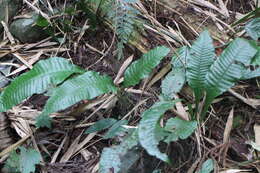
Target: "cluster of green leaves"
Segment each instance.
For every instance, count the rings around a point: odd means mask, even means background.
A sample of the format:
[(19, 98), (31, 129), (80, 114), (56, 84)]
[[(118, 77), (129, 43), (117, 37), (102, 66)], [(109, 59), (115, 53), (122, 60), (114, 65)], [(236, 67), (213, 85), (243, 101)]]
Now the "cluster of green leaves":
[(131, 37), (135, 30), (135, 28), (137, 28), (141, 26), (142, 22), (138, 17), (139, 13), (139, 11), (132, 7), (137, 1), (138, 0), (114, 0), (113, 2), (112, 0), (113, 8), (113, 9), (108, 12), (108, 15), (112, 22), (112, 24), (114, 28), (119, 40), (118, 43), (118, 57), (121, 58), (123, 54), (123, 52), (124, 44), (128, 43)]
[[(256, 43), (256, 42), (246, 40), (241, 38), (237, 38), (231, 42), (219, 57), (216, 56), (212, 38), (210, 36), (208, 31), (204, 31), (193, 44), (191, 48), (183, 47), (178, 50), (177, 55), (172, 60), (172, 70), (166, 77), (162, 83), (162, 92), (166, 97), (171, 97), (181, 89), (187, 79), (189, 86), (193, 89), (195, 97), (196, 107), (195, 113), (196, 111), (197, 113), (198, 105), (202, 97), (206, 94), (205, 104), (202, 111), (202, 116), (204, 116), (214, 98), (220, 95), (235, 85), (236, 82), (243, 79), (248, 79), (260, 76), (260, 69), (250, 70), (250, 66), (254, 63), (259, 55), (260, 50)], [(178, 86), (172, 89), (173, 85)]]
[[(50, 97), (45, 106), (41, 115), (37, 119), (37, 126), (40, 127), (46, 126), (51, 127), (49, 114), (62, 110), (82, 100), (89, 100), (106, 93), (115, 92), (119, 89), (114, 85), (112, 80), (109, 76), (103, 75), (93, 71), (86, 71), (77, 66), (74, 65), (64, 58), (55, 57), (40, 61), (29, 71), (14, 79), (12, 83), (7, 87), (5, 88), (0, 97), (0, 111), (3, 112), (22, 102), (25, 99), (35, 94), (47, 93)], [(145, 54), (141, 58), (128, 67), (125, 73), (125, 80), (123, 83), (123, 87), (127, 87), (135, 85), (142, 79), (148, 76), (152, 70), (160, 61), (164, 57), (169, 53), (169, 49), (165, 47), (158, 47)]]
[(258, 40), (260, 37), (260, 18), (256, 18), (252, 20), (246, 24), (245, 29), (248, 35), (255, 40)]
[[(183, 120), (177, 117), (169, 119), (166, 123), (164, 127), (160, 127), (160, 121), (167, 110), (171, 109), (179, 99), (174, 101), (161, 101), (156, 103), (149, 109), (142, 114), (142, 118), (137, 129), (133, 129), (128, 136), (124, 138), (123, 142), (119, 145), (113, 146), (109, 148), (105, 148), (102, 153), (101, 157), (100, 166), (100, 173), (108, 173), (112, 167), (115, 173), (121, 172), (123, 167), (130, 167), (133, 162), (129, 162), (128, 165), (124, 163), (125, 157), (129, 151), (132, 151), (141, 146), (151, 155), (156, 157), (164, 161), (169, 163), (171, 162), (167, 155), (159, 150), (158, 146), (161, 141), (163, 142), (170, 143), (170, 142), (188, 138), (194, 131), (197, 127), (197, 121), (189, 121)], [(140, 157), (134, 155), (133, 159), (129, 160), (136, 160)]]
[(105, 118), (107, 119), (102, 119), (98, 121), (93, 125), (88, 128), (85, 132), (87, 134), (101, 131), (107, 129), (109, 129), (108, 130), (104, 136), (103, 135), (103, 139), (107, 139), (112, 138), (118, 136), (126, 131), (126, 129), (121, 126), (129, 124), (127, 120), (119, 120), (119, 121), (115, 119), (111, 118)]
[[(143, 21), (137, 16), (141, 13), (132, 6), (139, 0), (79, 0), (74, 2), (71, 6), (65, 9), (58, 9), (51, 15), (62, 15), (67, 14), (70, 16), (76, 15), (76, 9), (81, 10), (84, 12), (90, 23), (90, 28), (95, 30), (98, 23), (104, 23), (108, 21), (112, 26), (118, 38), (118, 42), (117, 46), (118, 50), (118, 58), (120, 59), (123, 55), (123, 50), (126, 43), (128, 43), (138, 28), (140, 30), (142, 27)], [(61, 18), (56, 18), (52, 20), (52, 25), (44, 18), (39, 15), (35, 25), (42, 27), (44, 27), (46, 31), (58, 41), (61, 42), (61, 38), (57, 38), (54, 33), (55, 33), (55, 27), (59, 26), (64, 32), (68, 32), (77, 26), (72, 25), (72, 21), (66, 18), (60, 19)]]
[(118, 52), (118, 58), (120, 59), (123, 55), (123, 49), (126, 43), (130, 42), (129, 41), (132, 37), (136, 30), (142, 28), (143, 21), (137, 16), (140, 14), (138, 10), (133, 7), (133, 5), (137, 3), (138, 0), (87, 0), (86, 3), (95, 11), (95, 15), (98, 16), (103, 19), (108, 18), (118, 38), (118, 46), (117, 44)]
[[(112, 167), (116, 173), (122, 168), (121, 163), (124, 162), (122, 155), (126, 154), (135, 147), (142, 146), (149, 154), (169, 163), (171, 162), (166, 154), (161, 152), (158, 146), (160, 142), (164, 142), (168, 143), (180, 139), (185, 139), (193, 133), (197, 126), (196, 121), (185, 121), (178, 118), (169, 118), (163, 127), (159, 124), (165, 112), (172, 108), (178, 100), (172, 101), (174, 94), (178, 92), (187, 80), (194, 92), (197, 105), (206, 92), (206, 100), (204, 108), (204, 114), (213, 99), (234, 85), (239, 80), (259, 76), (258, 71), (252, 71), (248, 68), (258, 53), (259, 49), (255, 43), (238, 38), (231, 42), (230, 44), (216, 60), (213, 43), (209, 33), (205, 30), (190, 48), (186, 47), (181, 48), (173, 58), (172, 63), (173, 67), (162, 83), (162, 92), (166, 99), (155, 104), (149, 109), (142, 114), (142, 118), (137, 129), (131, 131), (127, 138), (120, 145), (104, 149), (100, 164), (101, 173), (107, 173)], [(120, 87), (115, 86), (111, 78), (93, 71), (86, 71), (72, 64), (67, 59), (56, 57), (42, 60), (35, 65), (32, 70), (18, 77), (1, 93), (0, 100), (0, 112), (6, 111), (24, 100), (34, 94), (47, 93), (50, 97), (37, 121), (39, 127), (45, 126), (50, 127), (49, 114), (62, 110), (82, 100), (89, 100), (106, 93), (114, 92), (138, 84), (141, 79), (148, 77), (151, 72), (170, 51), (167, 47), (158, 47), (153, 49), (131, 64), (126, 70), (124, 76), (124, 81)], [(127, 124), (126, 120), (117, 121), (113, 119), (109, 119), (98, 122), (86, 131), (86, 133), (91, 133), (109, 128), (108, 133), (103, 138), (111, 138), (115, 136), (120, 132), (126, 131), (121, 126)], [(134, 157), (133, 161), (139, 157)]]
[(39, 153), (36, 150), (32, 149), (27, 149), (23, 147), (19, 147), (20, 152), (18, 154), (16, 151), (12, 151), (7, 161), (6, 160), (5, 168), (9, 171), (7, 172), (18, 173), (30, 173), (35, 172), (35, 165), (40, 163), (41, 159), (41, 157)]
[[(47, 93), (50, 97), (45, 106), (42, 113), (38, 118), (37, 123), (39, 127), (45, 126), (50, 127), (49, 114), (62, 110), (84, 99), (92, 99), (105, 93), (114, 92), (120, 89), (114, 85), (110, 77), (91, 71), (86, 71), (72, 64), (64, 58), (55, 57), (45, 60), (41, 60), (34, 66), (32, 70), (23, 74), (15, 79), (2, 93), (0, 99), (0, 111), (5, 111), (11, 108), (15, 105), (34, 94)], [(167, 155), (161, 152), (157, 147), (160, 141), (170, 142), (179, 139), (185, 139), (193, 132), (196, 127), (196, 122), (187, 122), (177, 118), (170, 119), (163, 128), (158, 125), (165, 112), (173, 107), (176, 101), (163, 101), (157, 103), (150, 109), (143, 113), (143, 117), (140, 123), (139, 128), (132, 131), (127, 139), (121, 145), (104, 149), (101, 161), (101, 172), (107, 172), (111, 167), (118, 171), (122, 161), (124, 163), (121, 155), (127, 154), (128, 150), (132, 149), (140, 144), (146, 149), (148, 153), (161, 159), (169, 162)], [(156, 67), (164, 57), (171, 51), (165, 47), (157, 47), (145, 54), (139, 59), (131, 64), (126, 70), (124, 76), (124, 81), (120, 87), (121, 89), (135, 85), (139, 83), (141, 79), (148, 77), (154, 67)], [(127, 124), (127, 120), (122, 120), (118, 121), (110, 118), (99, 121), (85, 131), (91, 133), (109, 128), (108, 132), (104, 135), (104, 139), (112, 138), (126, 131), (122, 126)], [(132, 163), (139, 157), (134, 157)], [(111, 162), (111, 158), (113, 158), (116, 162)]]
[[(258, 56), (259, 51), (259, 47), (253, 42), (238, 38), (231, 42), (227, 48), (223, 52), (220, 57), (216, 57), (212, 39), (207, 31), (205, 30), (189, 49), (185, 46), (179, 49), (177, 53), (172, 59), (172, 70), (165, 78), (162, 82), (162, 92), (164, 101), (156, 103), (149, 109), (142, 114), (142, 118), (134, 135), (127, 138), (119, 145), (104, 149), (101, 157), (102, 163), (100, 161), (101, 173), (108, 173), (110, 168), (114, 168), (115, 172), (119, 172), (123, 163), (123, 158), (121, 156), (132, 150), (134, 146), (137, 147), (140, 145), (151, 155), (156, 157), (166, 162), (170, 163), (170, 160), (166, 154), (161, 152), (158, 147), (160, 141), (163, 141), (167, 143), (181, 139), (185, 139), (193, 133), (197, 126), (197, 121), (185, 121), (178, 118), (170, 118), (166, 123), (164, 127), (161, 127), (159, 123), (166, 111), (172, 108), (177, 100), (171, 101), (176, 93), (178, 93), (186, 82), (186, 80), (194, 92), (197, 108), (201, 98), (202, 98), (206, 92), (206, 99), (204, 108), (202, 114), (205, 114), (213, 99), (232, 87), (238, 81), (242, 79), (248, 79), (254, 77), (260, 76), (259, 68), (251, 72), (250, 67)], [(210, 158), (202, 166), (201, 173), (210, 173), (213, 169), (213, 162)], [(112, 158), (117, 158), (114, 162), (110, 162)], [(135, 143), (133, 143), (133, 139), (136, 139)], [(131, 141), (131, 145), (126, 144)]]

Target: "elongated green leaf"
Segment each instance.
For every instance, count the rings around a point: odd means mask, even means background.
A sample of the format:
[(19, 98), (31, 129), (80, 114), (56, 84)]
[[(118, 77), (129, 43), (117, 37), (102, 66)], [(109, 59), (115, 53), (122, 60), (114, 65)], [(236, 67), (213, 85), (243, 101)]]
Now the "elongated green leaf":
[(260, 47), (258, 47), (258, 50), (256, 54), (252, 60), (251, 64), (253, 65), (257, 65), (260, 66)]
[(246, 24), (245, 29), (249, 36), (255, 40), (258, 40), (260, 37), (260, 18), (259, 17), (252, 20)]
[(87, 130), (84, 132), (88, 134), (89, 133), (97, 132), (105, 129), (110, 127), (114, 124), (115, 124), (117, 120), (112, 118), (105, 118), (107, 119), (102, 119), (98, 121), (87, 129)]
[(160, 159), (166, 162), (170, 162), (166, 154), (160, 152), (160, 151), (157, 146), (158, 145), (160, 140), (158, 134), (158, 130), (160, 129), (159, 124), (159, 122), (163, 115), (168, 109), (172, 108), (177, 101), (163, 101), (161, 102), (155, 103), (152, 107), (143, 113), (142, 118), (140, 122), (138, 130), (139, 140), (141, 144), (146, 150), (150, 155), (155, 156)]
[(112, 138), (116, 136), (121, 134), (122, 133), (126, 131), (127, 130), (123, 127), (121, 126), (123, 125), (127, 125), (128, 121), (126, 120), (121, 120), (119, 121), (112, 126), (108, 131), (103, 138), (106, 139)]
[(33, 68), (33, 69), (29, 71), (14, 79), (14, 80), (3, 92), (1, 99), (4, 106), (0, 106), (1, 112), (5, 111), (9, 109), (13, 106), (18, 104), (27, 98), (34, 94), (41, 93), (45, 92), (48, 88), (55, 86), (63, 81), (73, 73), (82, 73), (85, 71), (72, 64), (66, 59), (62, 58), (54, 57), (56, 58), (50, 58), (46, 60), (42, 60), (37, 63)]
[(185, 82), (185, 71), (184, 71), (180, 69), (174, 69), (176, 70), (172, 70), (165, 78), (162, 82), (161, 88), (162, 90), (162, 94), (165, 96), (170, 98), (171, 100), (174, 96), (174, 94), (178, 93), (182, 88)]
[(101, 173), (110, 173), (111, 169), (112, 169), (114, 173), (118, 173), (121, 169), (122, 168), (123, 156), (127, 154), (127, 152), (138, 144), (138, 134), (136, 129), (133, 133), (124, 140), (123, 141), (120, 145), (114, 146), (109, 148), (105, 148), (102, 152), (99, 171)]
[(162, 90), (162, 94), (166, 97), (167, 97), (171, 99), (173, 98), (174, 94), (178, 93), (182, 88), (186, 81), (186, 63), (189, 56), (189, 51), (187, 47), (185, 46), (184, 46), (177, 51), (177, 55), (175, 55), (172, 59), (172, 71), (168, 73), (164, 80), (163, 79), (161, 87)]
[(31, 149), (28, 149), (28, 150), (22, 147), (20, 147), (21, 152), (20, 161), (20, 171), (23, 173), (28, 173), (35, 172), (35, 165), (40, 163), (41, 159), (41, 157), (40, 153), (35, 150)]
[(147, 53), (143, 55), (140, 59), (131, 64), (127, 69), (124, 76), (124, 84), (123, 82), (124, 87), (127, 87), (132, 86), (138, 84), (141, 79), (148, 77), (149, 74), (151, 73), (152, 69), (156, 67), (160, 62), (169, 52), (170, 51), (169, 48), (168, 48), (161, 46), (162, 47), (157, 47), (151, 50)]
[(259, 67), (254, 70), (247, 69), (244, 73), (241, 79), (249, 79), (253, 78), (260, 77), (260, 68)]
[(179, 48), (176, 53), (173, 57), (171, 63), (173, 68), (180, 68), (185, 70), (188, 62), (190, 59), (190, 49), (186, 46), (182, 46), (184, 47)]
[(46, 127), (51, 128), (51, 117), (50, 116), (45, 114), (42, 114), (36, 117), (36, 127), (38, 128), (42, 127)]
[(96, 97), (105, 93), (114, 92), (117, 90), (113, 83), (113, 82), (110, 77), (106, 76), (102, 76), (98, 73), (96, 72), (90, 71), (83, 74), (72, 79), (66, 81), (59, 87), (54, 89), (51, 96), (44, 107), (43, 114), (48, 115), (48, 114), (62, 110), (82, 100), (87, 99), (87, 100), (92, 99)]
[(242, 76), (245, 69), (244, 65), (242, 64), (249, 65), (257, 50), (249, 44), (246, 40), (238, 38), (231, 42), (230, 44), (224, 51), (221, 55), (214, 63), (211, 67), (206, 77), (207, 95), (211, 97), (215, 97), (221, 94), (233, 86)]
[(27, 149), (23, 147), (19, 147), (20, 151), (20, 154), (16, 154), (18, 153), (15, 151), (12, 152), (6, 163), (5, 167), (11, 172), (32, 173), (36, 172), (35, 171), (35, 165), (40, 163), (41, 159), (41, 157), (40, 153), (33, 149)]
[(187, 79), (189, 83), (189, 85), (193, 88), (196, 100), (197, 101), (201, 98), (203, 91), (205, 87), (205, 78), (208, 71), (211, 65), (213, 64), (215, 55), (213, 41), (208, 31), (205, 31), (201, 33), (199, 37), (193, 44), (190, 51), (190, 57), (187, 66)]
[(183, 120), (177, 117), (175, 118), (170, 118), (167, 122), (165, 128), (164, 128), (165, 130), (170, 132), (169, 136), (166, 138), (165, 142), (170, 143), (168, 142), (176, 141), (180, 138), (181, 139), (185, 139), (189, 137), (195, 130), (197, 127), (197, 122), (195, 121), (189, 121)]
[(250, 43), (243, 39), (238, 38), (233, 41), (230, 44), (223, 52), (221, 55), (214, 63), (211, 67), (209, 72), (207, 73), (206, 80), (206, 94), (207, 92), (206, 99), (204, 109), (202, 115), (204, 116), (210, 104), (214, 98), (226, 91), (230, 88), (239, 80), (245, 76), (245, 71), (246, 69), (244, 65), (249, 65), (252, 59), (257, 51)]

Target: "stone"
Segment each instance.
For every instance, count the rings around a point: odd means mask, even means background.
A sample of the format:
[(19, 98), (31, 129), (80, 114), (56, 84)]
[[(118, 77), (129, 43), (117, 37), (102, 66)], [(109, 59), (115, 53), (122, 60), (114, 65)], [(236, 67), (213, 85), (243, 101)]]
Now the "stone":
[(36, 20), (37, 22), (38, 15), (34, 14), (29, 14), (30, 17), (22, 18), (16, 20), (12, 22), (9, 29), (13, 36), (23, 43), (34, 43), (39, 41), (47, 37), (48, 37), (48, 35), (44, 28), (36, 25)]
[[(22, 6), (22, 2), (24, 1), (21, 0), (0, 0), (0, 22), (2, 21), (6, 21), (6, 17), (8, 16), (8, 21), (12, 19), (17, 13)], [(3, 27), (1, 23), (0, 26), (0, 34), (3, 30)]]

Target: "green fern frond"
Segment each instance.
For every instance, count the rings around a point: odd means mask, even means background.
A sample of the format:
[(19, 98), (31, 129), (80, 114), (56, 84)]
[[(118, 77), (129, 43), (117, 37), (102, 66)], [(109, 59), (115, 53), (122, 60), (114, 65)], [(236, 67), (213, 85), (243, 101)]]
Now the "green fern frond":
[(160, 159), (166, 162), (170, 162), (168, 157), (165, 153), (161, 153), (161, 152), (158, 147), (158, 145), (162, 137), (162, 135), (158, 135), (162, 130), (163, 129), (159, 126), (159, 122), (165, 112), (173, 107), (178, 100), (174, 100), (176, 101), (163, 101), (156, 103), (149, 109), (142, 114), (142, 118), (139, 125), (138, 132), (139, 140), (142, 147), (146, 149), (146, 150), (150, 155), (155, 156)]
[(189, 61), (187, 65), (187, 78), (189, 85), (193, 88), (195, 96), (196, 102), (198, 103), (203, 94), (203, 90), (205, 89), (205, 81), (206, 75), (209, 70), (210, 66), (213, 64), (215, 55), (214, 50), (213, 41), (208, 31), (205, 31), (201, 33), (199, 37), (193, 44), (190, 51), (190, 57)]
[(172, 67), (172, 71), (168, 73), (164, 80), (163, 79), (161, 87), (162, 91), (162, 94), (166, 97), (172, 99), (174, 96), (174, 94), (178, 93), (182, 88), (186, 81), (186, 67), (187, 61), (189, 58), (189, 51), (188, 47), (185, 46), (177, 50), (177, 55), (172, 58), (172, 63), (171, 61)]
[(251, 45), (248, 41), (240, 38), (237, 38), (229, 44), (229, 46), (225, 49), (221, 55), (214, 63), (210, 68), (210, 69), (206, 76), (206, 99), (204, 108), (202, 116), (204, 116), (209, 106), (213, 99), (229, 89), (237, 82), (244, 77), (245, 77), (247, 69), (245, 65), (249, 65), (253, 58), (257, 52), (257, 49)]
[(120, 59), (122, 57), (122, 53), (124, 46), (129, 40), (136, 27), (139, 26), (137, 23), (142, 23), (140, 19), (138, 17), (139, 13), (140, 12), (131, 6), (135, 3), (136, 3), (136, 0), (113, 0), (112, 4), (114, 8), (108, 14), (109, 17), (112, 21), (113, 26), (117, 35), (119, 40), (118, 43), (118, 51), (119, 51), (118, 55)]
[[(100, 161), (100, 165), (99, 172), (102, 173), (108, 173), (112, 171), (110, 171), (112, 168), (114, 173), (118, 173), (120, 171), (126, 167), (124, 166), (128, 166), (130, 165), (123, 165), (124, 160), (128, 160), (128, 164), (129, 164), (129, 158), (124, 158), (124, 157), (127, 153), (130, 150), (138, 144), (138, 134), (136, 129), (130, 136), (126, 137), (123, 142), (119, 145), (108, 148), (105, 148), (102, 152)], [(135, 158), (130, 160), (134, 160), (134, 161), (138, 159), (138, 157), (133, 157)], [(133, 161), (130, 162), (133, 163)]]
[(0, 98), (2, 103), (0, 107), (2, 112), (7, 110), (20, 103), (25, 99), (33, 95), (33, 94), (37, 94), (45, 92), (49, 88), (56, 86), (62, 82), (71, 75), (75, 73), (84, 73), (85, 71), (76, 66), (72, 64), (66, 59), (62, 58), (54, 57), (56, 58), (50, 58), (46, 60), (42, 60), (37, 63), (30, 71), (25, 73), (14, 79), (14, 80), (2, 93)]
[(160, 62), (170, 51), (170, 49), (163, 46), (159, 46), (161, 47), (157, 47), (151, 50), (147, 53), (143, 55), (140, 59), (132, 63), (126, 70), (124, 76), (124, 84), (123, 82), (124, 87), (127, 87), (135, 85), (142, 79), (148, 77), (149, 74), (151, 73), (152, 69), (156, 67)]
[(52, 95), (47, 102), (45, 106), (42, 114), (45, 115), (62, 110), (82, 100), (87, 99), (87, 100), (92, 99), (96, 97), (105, 93), (114, 92), (118, 89), (114, 86), (113, 82), (110, 77), (106, 76), (102, 76), (98, 73), (96, 72), (90, 71), (81, 75), (66, 81), (60, 86), (59, 87), (54, 89), (52, 93)]
[(239, 38), (238, 38), (233, 41), (230, 44), (223, 52), (221, 55), (214, 63), (211, 67), (206, 76), (206, 83), (207, 95), (211, 97), (215, 97), (221, 94), (226, 91), (230, 88), (239, 80), (243, 77), (243, 73), (246, 68), (245, 65), (249, 65), (257, 50), (249, 44), (249, 42), (243, 39)]

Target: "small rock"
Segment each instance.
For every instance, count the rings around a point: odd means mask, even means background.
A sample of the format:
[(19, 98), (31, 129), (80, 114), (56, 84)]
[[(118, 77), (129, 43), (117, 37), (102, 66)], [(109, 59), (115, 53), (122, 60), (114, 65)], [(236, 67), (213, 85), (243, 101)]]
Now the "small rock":
[[(22, 6), (22, 2), (24, 1), (21, 0), (0, 0), (0, 22), (3, 21), (5, 21), (7, 14), (8, 16), (8, 21), (15, 16), (18, 11)], [(0, 24), (0, 35), (3, 30), (3, 27), (1, 23)]]
[(10, 26), (10, 31), (14, 37), (20, 40), (21, 42), (26, 43), (34, 43), (39, 41), (47, 37), (48, 35), (45, 31), (43, 27), (37, 26), (36, 23), (38, 17), (39, 16), (35, 14), (31, 14), (31, 17), (18, 19), (12, 22), (12, 23)]

